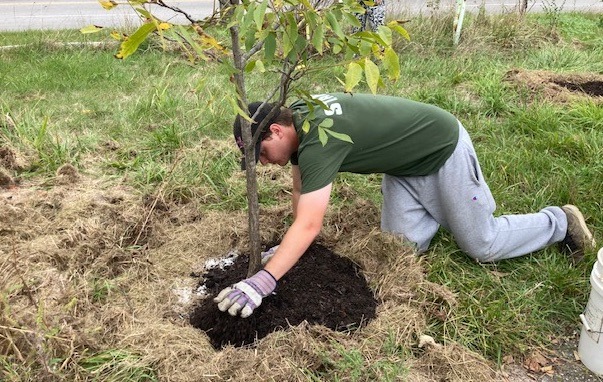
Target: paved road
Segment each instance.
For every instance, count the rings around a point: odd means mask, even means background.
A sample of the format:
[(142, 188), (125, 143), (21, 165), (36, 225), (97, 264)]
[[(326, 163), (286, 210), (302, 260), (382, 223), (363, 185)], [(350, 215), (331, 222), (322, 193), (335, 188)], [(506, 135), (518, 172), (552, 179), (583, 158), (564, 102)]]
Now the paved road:
[[(125, 4), (108, 11), (102, 8), (97, 0), (0, 0), (0, 14), (2, 18), (0, 25), (0, 31), (11, 31), (33, 29), (57, 29), (80, 28), (92, 24), (110, 27), (137, 26), (140, 22), (138, 15), (132, 8)], [(590, 11), (603, 13), (603, 0), (528, 0), (531, 11), (535, 12), (542, 11), (544, 7), (562, 6), (564, 10)], [(398, 11), (414, 13), (421, 12), (429, 12), (434, 9), (430, 4), (439, 4), (439, 9), (448, 9), (453, 7), (454, 0), (388, 0), (388, 7), (393, 11)], [(176, 6), (184, 10), (195, 18), (200, 19), (211, 15), (218, 0), (167, 0), (168, 4)], [(476, 12), (483, 3), (488, 12), (498, 12), (511, 9), (517, 5), (517, 0), (467, 0), (467, 12)], [(174, 14), (154, 5), (153, 10), (158, 17), (168, 18)], [(178, 22), (184, 22), (185, 18), (177, 17), (169, 21)], [(126, 0), (119, 0), (121, 4)]]
[[(564, 11), (581, 11), (603, 13), (603, 0), (528, 0), (528, 12), (542, 12), (548, 9), (560, 8)], [(519, 0), (466, 0), (466, 12), (477, 13), (482, 6), (490, 13), (498, 13), (506, 11), (510, 11), (517, 8)], [(440, 3), (440, 9), (454, 9), (455, 4), (455, 0), (411, 0), (410, 5), (406, 5), (412, 11), (419, 11), (423, 12), (433, 10), (431, 4)], [(410, 4), (405, 0), (392, 0), (401, 3)]]
[[(109, 11), (102, 8), (97, 0), (0, 0), (0, 14), (2, 18), (0, 25), (0, 30), (11, 31), (34, 29), (59, 29), (80, 28), (92, 24), (110, 27), (136, 26), (140, 24), (140, 19), (137, 12), (126, 4), (126, 0), (118, 0), (121, 4)], [(201, 19), (212, 14), (214, 7), (214, 0), (168, 0), (167, 3), (180, 8), (196, 19)], [(171, 11), (167, 12), (162, 8), (153, 5), (151, 9), (157, 17), (169, 18), (175, 14)], [(185, 22), (185, 17), (177, 17), (169, 20), (175, 22)]]

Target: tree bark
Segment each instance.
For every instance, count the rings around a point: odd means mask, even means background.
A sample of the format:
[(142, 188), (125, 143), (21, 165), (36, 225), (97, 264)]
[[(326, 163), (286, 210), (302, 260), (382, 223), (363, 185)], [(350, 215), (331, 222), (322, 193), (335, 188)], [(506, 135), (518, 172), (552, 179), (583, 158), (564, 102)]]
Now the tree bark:
[[(248, 278), (261, 269), (261, 251), (259, 219), (259, 206), (255, 154), (255, 147), (252, 136), (250, 122), (241, 118), (242, 126), (242, 136), (245, 149), (246, 175), (246, 182), (248, 206), (248, 221), (250, 245), (250, 254), (248, 272)], [(238, 26), (232, 26), (230, 29), (234, 62), (236, 71), (233, 77), (238, 97), (239, 106), (243, 111), (248, 111), (248, 104), (245, 86), (244, 73), (245, 60), (241, 51)]]

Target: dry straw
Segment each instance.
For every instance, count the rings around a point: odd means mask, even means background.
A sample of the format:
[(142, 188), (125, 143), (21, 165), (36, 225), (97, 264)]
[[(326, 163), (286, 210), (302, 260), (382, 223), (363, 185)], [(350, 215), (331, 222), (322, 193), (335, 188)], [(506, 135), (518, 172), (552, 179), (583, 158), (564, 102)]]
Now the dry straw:
[[(160, 381), (247, 381), (251, 380), (306, 381), (311, 374), (321, 373), (323, 379), (351, 380), (353, 375), (338, 367), (347, 352), (355, 352), (372, 371), (352, 379), (369, 380), (385, 378), (384, 370), (369, 366), (384, 363), (395, 364), (406, 372), (398, 378), (413, 381), (441, 380), (472, 381), (490, 380), (494, 375), (490, 365), (480, 357), (454, 344), (418, 348), (418, 339), (424, 333), (434, 305), (454, 310), (455, 298), (446, 288), (426, 282), (421, 261), (407, 244), (378, 231), (379, 210), (368, 201), (351, 197), (346, 206), (330, 210), (319, 240), (361, 265), (370, 284), (381, 301), (377, 318), (362, 329), (349, 333), (335, 332), (319, 326), (302, 325), (268, 335), (252, 347), (214, 350), (203, 333), (188, 325), (187, 314), (197, 298), (194, 289), (198, 281), (190, 272), (200, 272), (208, 259), (222, 257), (234, 248), (245, 251), (247, 244), (247, 221), (245, 213), (206, 210), (197, 202), (180, 203), (165, 198), (161, 192), (146, 197), (123, 185), (106, 183), (67, 170), (56, 175), (63, 178), (42, 190), (37, 183), (22, 184), (19, 188), (0, 190), (0, 253), (0, 278), (2, 291), (0, 325), (0, 348), (13, 369), (31, 376), (32, 380), (87, 380), (91, 375), (81, 366), (92, 353), (118, 348), (138, 356), (140, 364), (153, 367)], [(270, 242), (282, 236), (289, 213), (287, 194), (283, 192), (283, 203), (262, 210), (263, 241)], [(287, 189), (290, 178), (284, 170), (273, 168), (263, 175)], [(400, 353), (388, 352), (388, 346), (404, 350)], [(7, 374), (5, 380), (17, 380)]]

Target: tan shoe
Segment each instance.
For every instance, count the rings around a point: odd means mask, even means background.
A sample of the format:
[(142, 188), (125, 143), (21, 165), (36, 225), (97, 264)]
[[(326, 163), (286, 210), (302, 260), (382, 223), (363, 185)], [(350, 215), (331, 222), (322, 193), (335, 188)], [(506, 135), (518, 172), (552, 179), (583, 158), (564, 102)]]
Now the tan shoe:
[(587, 226), (583, 215), (576, 206), (568, 204), (561, 207), (567, 217), (567, 230), (566, 237), (560, 242), (561, 250), (571, 256), (575, 263), (583, 258), (585, 251), (594, 250), (596, 245), (593, 235)]

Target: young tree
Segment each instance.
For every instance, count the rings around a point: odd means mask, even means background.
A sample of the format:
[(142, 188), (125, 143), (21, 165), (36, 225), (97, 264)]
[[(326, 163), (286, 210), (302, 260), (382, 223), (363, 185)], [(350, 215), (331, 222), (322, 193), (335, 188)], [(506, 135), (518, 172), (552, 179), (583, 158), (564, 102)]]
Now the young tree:
[[(364, 79), (372, 92), (376, 93), (383, 79), (378, 63), (380, 62), (388, 78), (395, 81), (400, 75), (399, 57), (392, 47), (394, 33), (409, 40), (408, 32), (396, 21), (391, 21), (385, 26), (380, 26), (377, 32), (362, 31), (352, 34), (346, 31), (359, 24), (355, 14), (365, 12), (357, 0), (220, 0), (221, 10), (205, 20), (196, 20), (184, 11), (161, 0), (128, 0), (128, 4), (136, 9), (145, 21), (131, 36), (112, 34), (123, 40), (116, 58), (124, 59), (135, 52), (143, 41), (152, 34), (158, 34), (161, 38), (179, 43), (189, 54), (191, 59), (198, 58), (205, 60), (216, 58), (229, 68), (230, 80), (234, 85), (232, 100), (234, 114), (241, 115), (243, 143), (245, 150), (250, 247), (249, 275), (256, 273), (261, 266), (261, 250), (255, 152), (255, 144), (267, 122), (286, 101), (291, 92), (298, 97), (327, 108), (303, 89), (295, 86), (295, 81), (314, 72), (320, 71), (332, 66), (347, 65), (343, 79), (338, 79), (345, 92), (350, 92)], [(263, 103), (275, 102), (276, 106), (260, 124), (255, 136), (251, 135), (251, 123), (257, 116), (248, 116), (248, 94), (245, 81), (248, 74), (254, 72), (273, 73), (278, 80), (264, 95)], [(145, 5), (158, 5), (183, 16), (189, 21), (189, 25), (175, 25), (155, 17)], [(218, 21), (225, 23), (230, 35), (230, 46), (225, 45), (207, 32), (207, 28)], [(330, 137), (337, 139), (350, 139), (344, 135), (328, 130), (332, 122), (328, 119), (316, 127), (324, 145)], [(341, 59), (336, 63), (325, 63), (320, 58), (329, 54), (337, 56)], [(118, 5), (114, 0), (98, 0), (104, 8), (111, 9)], [(100, 29), (94, 26), (85, 28), (81, 32), (94, 32)], [(310, 129), (310, 121), (305, 120), (304, 129)], [(230, 9), (223, 9), (228, 3)]]

